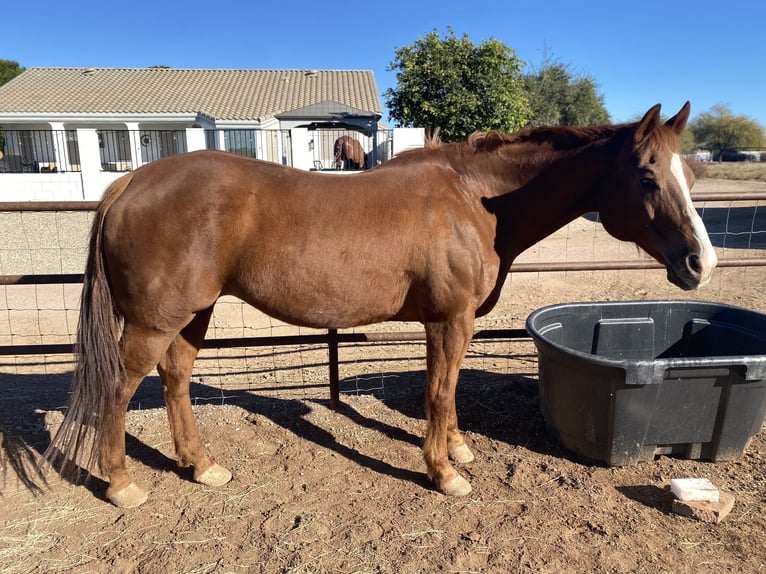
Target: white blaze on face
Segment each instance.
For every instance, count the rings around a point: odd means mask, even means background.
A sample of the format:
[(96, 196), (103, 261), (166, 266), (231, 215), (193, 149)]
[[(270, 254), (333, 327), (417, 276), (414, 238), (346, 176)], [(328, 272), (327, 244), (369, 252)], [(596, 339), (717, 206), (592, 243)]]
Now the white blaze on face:
[(717, 264), (717, 257), (702, 220), (693, 205), (690, 190), (684, 172), (682, 160), (678, 154), (674, 153), (672, 157), (670, 168), (680, 187), (686, 200), (686, 210), (691, 222), (693, 233), (700, 246), (700, 262), (702, 266), (702, 284), (706, 283), (713, 269)]

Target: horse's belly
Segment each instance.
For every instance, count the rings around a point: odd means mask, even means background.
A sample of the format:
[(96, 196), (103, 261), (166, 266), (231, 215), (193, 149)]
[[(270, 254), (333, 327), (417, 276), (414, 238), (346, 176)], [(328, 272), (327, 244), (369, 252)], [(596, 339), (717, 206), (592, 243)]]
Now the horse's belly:
[(382, 280), (373, 285), (367, 280), (328, 281), (324, 277), (304, 278), (286, 275), (280, 279), (249, 285), (241, 285), (230, 292), (265, 313), (280, 320), (296, 325), (319, 328), (346, 328), (379, 322), (394, 318), (401, 312), (407, 293), (407, 286), (395, 282)]

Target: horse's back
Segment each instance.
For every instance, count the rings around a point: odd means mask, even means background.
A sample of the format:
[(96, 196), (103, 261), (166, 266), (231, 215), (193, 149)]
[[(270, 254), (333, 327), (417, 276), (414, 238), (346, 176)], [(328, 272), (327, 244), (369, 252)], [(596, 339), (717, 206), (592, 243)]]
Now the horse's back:
[[(372, 261), (387, 257), (380, 245), (390, 243), (386, 236), (391, 230), (375, 224), (375, 219), (364, 215), (382, 211), (374, 205), (374, 196), (359, 190), (349, 177), (314, 174), (275, 164), (214, 151), (189, 153), (155, 162), (135, 171), (128, 187), (110, 209), (105, 227), (105, 251), (117, 302), (157, 301), (169, 316), (183, 313), (172, 306), (207, 308), (223, 293), (235, 294), (271, 314), (290, 321), (319, 324), (325, 311), (337, 300), (353, 299), (362, 284), (368, 290), (374, 277), (384, 280)], [(142, 312), (141, 320), (149, 320), (146, 308), (124, 308), (124, 313)], [(286, 306), (283, 293), (290, 292), (295, 303)], [(401, 258), (389, 262), (389, 266), (407, 266)], [(391, 312), (391, 305), (372, 314), (383, 315)], [(340, 321), (346, 323), (358, 320), (347, 317)]]
[[(457, 263), (444, 255), (456, 241), (454, 220), (468, 217), (461, 198), (424, 168), (401, 173), (395, 165), (353, 176), (318, 174), (220, 152), (197, 152), (152, 163), (134, 172), (133, 180), (111, 210), (106, 227), (107, 258), (119, 299), (161, 301), (162, 311), (171, 318), (182, 313), (173, 305), (201, 309), (211, 306), (221, 294), (233, 294), (274, 316), (290, 322), (312, 326), (343, 327), (395, 318), (420, 319), (431, 310), (422, 302), (432, 297), (431, 291), (438, 288), (446, 301), (458, 285), (436, 284), (438, 266), (466, 266), (466, 278), (477, 269), (467, 256)], [(418, 313), (408, 311), (413, 297), (420, 300)]]

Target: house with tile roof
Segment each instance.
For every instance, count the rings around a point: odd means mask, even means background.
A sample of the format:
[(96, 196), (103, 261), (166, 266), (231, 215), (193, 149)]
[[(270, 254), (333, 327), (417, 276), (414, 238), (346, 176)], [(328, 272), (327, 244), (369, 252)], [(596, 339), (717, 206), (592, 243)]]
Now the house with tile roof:
[(131, 69), (87, 68), (30, 68), (0, 88), (0, 121), (3, 125), (48, 123), (61, 124), (66, 128), (119, 123), (127, 126), (229, 128), (243, 127), (262, 128), (279, 128), (279, 115), (302, 109), (310, 119), (319, 122), (337, 122), (369, 128), (382, 117), (382, 108), (373, 73), (365, 70), (224, 70), (153, 68)]
[[(391, 131), (381, 125), (382, 107), (373, 72), (365, 70), (227, 70), (152, 68), (134, 69), (112, 68), (31, 68), (0, 87), (0, 185), (10, 180), (4, 176), (33, 173), (64, 181), (66, 173), (74, 183), (79, 177), (82, 197), (91, 197), (121, 173), (165, 156), (200, 149), (220, 149), (301, 168), (323, 170), (335, 169), (333, 142), (341, 135), (350, 135), (361, 142), (367, 157), (366, 168), (386, 160), (394, 153)], [(417, 133), (401, 137), (407, 148), (417, 144), (422, 137)]]

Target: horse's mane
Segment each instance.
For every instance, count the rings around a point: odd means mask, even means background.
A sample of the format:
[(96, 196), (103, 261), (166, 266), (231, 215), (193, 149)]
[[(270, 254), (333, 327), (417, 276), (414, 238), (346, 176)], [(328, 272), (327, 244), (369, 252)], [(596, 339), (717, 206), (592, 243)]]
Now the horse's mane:
[(555, 150), (570, 150), (613, 136), (620, 128), (625, 128), (627, 124), (579, 127), (563, 127), (559, 126), (549, 127), (525, 128), (512, 134), (508, 134), (497, 131), (474, 131), (464, 142), (448, 143), (442, 142), (439, 136), (439, 128), (427, 130), (423, 148), (408, 150), (401, 153), (396, 157), (405, 157), (418, 156), (424, 152), (429, 150), (433, 152), (440, 149), (467, 149), (475, 153), (485, 153), (492, 152), (506, 145), (528, 144), (546, 146)]
[(620, 128), (625, 126), (617, 125), (605, 125), (603, 126), (575, 127), (550, 127), (526, 128), (512, 134), (506, 134), (495, 131), (481, 132), (474, 132), (467, 138), (467, 145), (477, 152), (491, 152), (502, 146), (510, 144), (522, 144), (527, 143), (541, 145), (546, 145), (554, 149), (561, 150), (574, 149), (595, 141), (610, 137)]
[(432, 129), (428, 128), (426, 130), (424, 142), (424, 148), (436, 148), (440, 147), (442, 143), (441, 141), (440, 134), (441, 128), (438, 126)]

